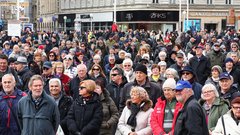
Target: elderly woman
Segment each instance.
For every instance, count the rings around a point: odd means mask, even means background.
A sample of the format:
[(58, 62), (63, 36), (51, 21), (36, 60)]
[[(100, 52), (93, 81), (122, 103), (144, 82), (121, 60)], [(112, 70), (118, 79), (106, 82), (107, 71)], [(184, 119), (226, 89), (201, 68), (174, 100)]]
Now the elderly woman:
[(219, 85), (219, 76), (222, 72), (222, 68), (218, 65), (216, 65), (212, 67), (211, 72), (211, 77), (210, 77), (206, 80), (205, 84), (210, 83), (214, 85), (218, 90), (220, 86)]
[(123, 60), (122, 66), (123, 65), (124, 76), (126, 77), (128, 82), (133, 82), (135, 78), (135, 76), (133, 68), (133, 61), (131, 59), (127, 58), (128, 59)]
[(68, 128), (70, 135), (98, 135), (99, 133), (102, 121), (103, 114), (102, 109), (102, 105), (100, 101), (99, 95), (93, 91), (96, 89), (96, 84), (94, 81), (90, 80), (85, 80), (80, 82), (79, 91), (79, 97), (75, 99), (69, 111), (67, 118), (68, 118), (67, 122)]
[(62, 62), (54, 62), (53, 71), (53, 73), (54, 77), (59, 78), (61, 82), (66, 95), (70, 96), (69, 85), (71, 79), (68, 75), (64, 74), (64, 66)]
[(209, 83), (210, 84), (206, 84), (202, 87), (202, 91), (201, 98), (199, 101), (199, 102), (203, 108), (204, 108), (207, 121), (209, 131), (210, 135), (211, 133), (214, 129), (217, 123), (218, 119), (228, 111), (229, 105), (227, 101), (221, 98), (219, 98), (219, 94), (216, 88), (213, 84)]
[(178, 102), (177, 101), (175, 97), (175, 93), (176, 82), (173, 78), (169, 78), (164, 82), (163, 87), (162, 85), (164, 95), (162, 97), (158, 98), (158, 100), (156, 104), (153, 112), (152, 112), (150, 124), (154, 135), (162, 135), (167, 134), (172, 135), (174, 132), (174, 127), (176, 120), (178, 114), (182, 107), (182, 104)]
[(150, 126), (150, 116), (153, 110), (151, 107), (152, 107), (152, 101), (150, 100), (148, 95), (145, 89), (141, 87), (135, 86), (137, 87), (133, 87), (130, 92), (131, 99), (126, 102), (126, 105), (123, 111), (119, 120), (118, 126), (117, 128), (118, 130), (116, 134), (125, 135), (150, 135), (152, 134), (152, 130)]
[(149, 78), (150, 81), (153, 82), (157, 83), (160, 87), (161, 88), (165, 79), (162, 77), (161, 78), (160, 70), (160, 66), (156, 65), (158, 64), (153, 64), (151, 68), (151, 74)]
[(171, 78), (175, 79), (177, 82), (179, 80), (179, 76), (177, 71), (173, 68), (170, 68), (166, 69), (165, 73), (165, 77), (166, 79)]

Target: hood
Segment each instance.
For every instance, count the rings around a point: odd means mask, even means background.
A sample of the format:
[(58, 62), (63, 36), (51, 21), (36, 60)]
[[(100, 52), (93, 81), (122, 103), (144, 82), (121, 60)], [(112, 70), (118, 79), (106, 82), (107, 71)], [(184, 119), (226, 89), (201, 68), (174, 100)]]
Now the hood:
[[(141, 110), (145, 112), (150, 109), (153, 105), (152, 101), (150, 100), (146, 100), (142, 101), (143, 102), (139, 105), (143, 105), (141, 107)], [(131, 99), (130, 99), (126, 101), (126, 105), (129, 109), (132, 103)]]

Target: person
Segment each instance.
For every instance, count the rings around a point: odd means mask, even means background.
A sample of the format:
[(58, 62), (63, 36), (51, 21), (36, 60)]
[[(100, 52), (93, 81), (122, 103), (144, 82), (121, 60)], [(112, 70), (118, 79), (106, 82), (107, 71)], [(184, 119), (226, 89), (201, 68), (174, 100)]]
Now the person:
[(3, 89), (0, 93), (0, 114), (1, 118), (0, 125), (0, 134), (3, 135), (20, 135), (21, 133), (20, 127), (18, 123), (17, 115), (16, 113), (18, 105), (18, 102), (22, 97), (27, 95), (26, 93), (16, 88), (15, 89), (16, 83), (14, 76), (11, 74), (6, 74), (2, 77), (2, 81)]
[(100, 100), (102, 104), (103, 108), (103, 119), (101, 125), (100, 131), (100, 135), (113, 135), (115, 132), (116, 126), (118, 122), (119, 114), (117, 107), (111, 97), (109, 93), (105, 87), (105, 83), (104, 81), (100, 79), (96, 79), (95, 81), (96, 85), (96, 89), (94, 91), (100, 95)]
[(177, 71), (173, 68), (167, 68), (165, 72), (165, 77), (164, 75), (165, 79), (172, 78), (176, 80), (174, 81), (178, 81), (180, 79)]
[(181, 53), (177, 53), (176, 58), (176, 63), (172, 64), (169, 68), (173, 68), (174, 69), (178, 72), (183, 69), (184, 65), (184, 55)]
[(144, 88), (148, 93), (149, 96), (153, 103), (153, 105), (154, 107), (156, 103), (159, 96), (160, 97), (162, 94), (162, 90), (160, 86), (153, 82), (150, 82), (148, 77), (147, 74), (147, 67), (145, 65), (139, 64), (138, 64), (135, 69), (136, 78), (135, 78), (134, 82), (130, 82), (126, 84), (122, 90), (122, 92), (120, 98), (120, 113), (125, 106), (125, 102), (126, 104), (127, 99), (130, 99), (130, 91), (133, 86), (140, 86)]
[(127, 78), (122, 74), (124, 74), (122, 69), (118, 67), (114, 67), (111, 71), (110, 73), (110, 77), (111, 81), (110, 82), (106, 87), (106, 88), (108, 91), (110, 95), (110, 96), (113, 100), (119, 111), (120, 100), (120, 97), (122, 90), (124, 86), (127, 82)]
[(228, 101), (224, 100), (223, 98), (219, 98), (219, 94), (216, 88), (213, 84), (209, 83), (210, 84), (206, 84), (202, 87), (202, 91), (201, 98), (199, 101), (200, 104), (204, 110), (207, 121), (209, 132), (210, 135), (212, 131), (213, 131), (217, 123), (217, 120), (229, 110), (228, 108), (229, 106)]
[(20, 83), (22, 87), (20, 89), (24, 91), (27, 91), (28, 89), (28, 83), (30, 79), (34, 74), (28, 67), (27, 64), (28, 64), (27, 62), (27, 58), (22, 56), (19, 56), (17, 59), (16, 63), (15, 61), (16, 70), (20, 79)]
[(98, 94), (93, 91), (96, 89), (96, 83), (92, 80), (84, 80), (79, 83), (79, 97), (76, 98), (73, 103), (70, 109), (67, 117), (68, 117), (67, 123), (70, 134), (75, 135), (98, 135), (100, 130), (101, 125), (103, 116), (102, 108), (103, 108)]
[(153, 110), (151, 107), (152, 107), (152, 101), (150, 100), (147, 92), (143, 87), (135, 86), (136, 87), (132, 87), (130, 93), (131, 99), (127, 101), (120, 118), (119, 119), (116, 135), (150, 135), (152, 134), (152, 130), (150, 126), (150, 116)]
[(49, 86), (50, 96), (53, 97), (54, 100), (58, 107), (58, 108), (60, 115), (60, 123), (61, 127), (66, 135), (68, 135), (67, 122), (67, 114), (70, 109), (71, 106), (73, 101), (72, 97), (66, 95), (62, 89), (62, 85), (60, 79), (56, 78), (53, 78), (49, 80)]
[(124, 75), (127, 79), (128, 82), (133, 82), (135, 78), (135, 76), (133, 68), (133, 62), (130, 58), (126, 58), (125, 61), (124, 59), (122, 64), (123, 66)]
[(75, 77), (77, 73), (77, 68), (72, 64), (74, 64), (73, 61), (73, 56), (69, 54), (65, 56), (63, 60), (64, 66), (64, 70), (65, 68), (64, 73), (64, 74), (68, 75), (71, 79)]
[(209, 58), (211, 65), (212, 68), (215, 64), (216, 65), (223, 66), (224, 65), (224, 61), (226, 56), (221, 50), (220, 45), (219, 43), (214, 43), (213, 48), (213, 50), (209, 52), (206, 56)]
[(152, 130), (154, 135), (165, 134), (173, 134), (174, 132), (174, 128), (176, 120), (178, 113), (181, 109), (182, 108), (182, 104), (176, 100), (175, 93), (176, 82), (173, 78), (169, 78), (164, 82), (162, 87), (163, 89), (163, 93), (164, 95), (159, 98), (154, 108), (154, 110), (151, 115), (151, 119), (150, 122)]
[(192, 85), (187, 81), (181, 80), (177, 82), (176, 87), (176, 97), (177, 101), (183, 104), (183, 108), (182, 109), (179, 113), (177, 117), (177, 118), (174, 131), (174, 135), (209, 135), (207, 125), (205, 116), (202, 108), (195, 98), (194, 99)]
[(211, 70), (211, 77), (210, 77), (205, 81), (205, 85), (206, 84), (210, 83), (213, 84), (218, 90), (220, 86), (219, 85), (219, 76), (222, 72), (222, 68), (218, 65), (214, 65)]
[(45, 61), (43, 64), (43, 70), (42, 75), (41, 75), (44, 81), (44, 88), (43, 89), (47, 92), (45, 93), (50, 94), (49, 89), (49, 80), (55, 76), (53, 76), (53, 72), (52, 63), (49, 61)]
[(89, 75), (92, 80), (94, 80), (101, 79), (105, 84), (103, 85), (107, 85), (107, 82), (106, 77), (103, 70), (99, 64), (94, 64), (91, 68), (89, 72)]
[(212, 133), (212, 135), (239, 135), (240, 133), (240, 126), (239, 122), (240, 118), (240, 92), (235, 92), (237, 93), (234, 93), (231, 103), (231, 110), (230, 110), (224, 115), (220, 118), (219, 118), (216, 126)]
[(161, 88), (163, 84), (163, 83), (165, 80), (165, 78), (161, 77), (160, 74), (160, 66), (156, 65), (158, 64), (153, 64), (151, 68), (151, 75), (149, 76), (149, 80), (150, 82), (154, 82), (160, 86)]
[(30, 79), (28, 84), (30, 91), (28, 92), (28, 96), (22, 98), (18, 103), (18, 118), (21, 130), (21, 134), (26, 135), (55, 135), (58, 127), (59, 126), (60, 118), (58, 108), (56, 104), (50, 96), (46, 94), (46, 93), (43, 89), (44, 82), (41, 76), (39, 75), (33, 75)]

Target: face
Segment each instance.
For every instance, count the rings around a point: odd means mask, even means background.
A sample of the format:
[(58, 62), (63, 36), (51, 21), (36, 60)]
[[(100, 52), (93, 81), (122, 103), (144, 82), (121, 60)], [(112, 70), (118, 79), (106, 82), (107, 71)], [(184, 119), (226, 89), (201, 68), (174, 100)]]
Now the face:
[(160, 72), (164, 73), (166, 70), (166, 66), (160, 66)]
[(15, 80), (13, 80), (12, 76), (6, 76), (2, 78), (2, 85), (4, 92), (8, 95), (12, 94), (14, 91), (15, 84)]
[(125, 62), (127, 63), (124, 63), (123, 67), (124, 71), (131, 71), (132, 69), (131, 63), (129, 62)]
[(43, 89), (43, 82), (40, 80), (34, 80), (32, 84), (29, 88), (32, 92), (32, 97), (36, 99), (37, 98), (38, 98), (42, 95)]
[(229, 69), (233, 68), (233, 63), (232, 62), (228, 62), (226, 63), (225, 64), (226, 68)]
[(218, 70), (214, 69), (213, 69), (211, 73), (212, 73), (212, 77), (215, 78), (219, 77), (219, 73)]
[(56, 73), (58, 74), (62, 74), (63, 73), (63, 69), (64, 69), (63, 65), (57, 65), (56, 68)]
[(184, 103), (186, 101), (187, 97), (187, 91), (189, 91), (185, 88), (182, 90), (177, 90), (176, 93), (176, 97), (177, 101), (181, 102), (179, 103)]
[(63, 64), (64, 62), (65, 67), (68, 67), (72, 65), (73, 61), (73, 60), (69, 58), (65, 58), (67, 59), (64, 59)]
[(238, 58), (236, 54), (232, 54), (231, 57), (232, 58), (234, 62), (238, 62)]
[(172, 72), (170, 71), (166, 71), (166, 73), (165, 73), (167, 80), (169, 78), (173, 78), (174, 80), (174, 76)]
[(160, 74), (160, 72), (159, 68), (153, 68), (152, 71), (152, 75), (156, 75), (156, 76)]
[(184, 60), (184, 58), (182, 57), (176, 57), (176, 61), (178, 65), (182, 65)]
[(57, 84), (59, 83), (55, 81), (50, 84), (49, 85), (50, 94), (53, 96), (58, 96), (60, 94), (61, 90), (61, 88), (59, 84)]
[(94, 74), (99, 74), (100, 72), (100, 68), (96, 66), (92, 68), (92, 70)]
[(222, 90), (226, 91), (230, 89), (231, 85), (231, 80), (229, 79), (221, 79), (219, 82), (219, 84), (221, 88), (221, 90)]
[(85, 68), (80, 66), (78, 69), (78, 74), (79, 78), (85, 78), (87, 72), (87, 68), (86, 70)]
[(0, 59), (0, 70), (1, 72), (5, 72), (8, 66), (8, 64), (7, 60), (4, 59)]
[(49, 60), (52, 61), (55, 59), (55, 55), (52, 53), (50, 54), (49, 55)]
[(141, 99), (139, 94), (137, 93), (133, 93), (129, 96), (131, 96), (131, 99), (132, 103), (138, 104), (141, 103)]
[(214, 90), (210, 89), (204, 89), (203, 91), (202, 89), (203, 99), (207, 101), (213, 101), (211, 100), (215, 99), (216, 96), (215, 95)]
[(93, 63), (99, 64), (101, 60), (98, 58), (94, 58), (93, 61)]
[(86, 97), (90, 95), (87, 90), (86, 85), (87, 84), (82, 83), (79, 88), (79, 95), (83, 96), (81, 97)]
[(43, 73), (44, 75), (48, 75), (52, 74), (52, 68), (43, 67)]
[(117, 70), (113, 70), (111, 73), (111, 80), (114, 82), (116, 82), (121, 79), (121, 77), (118, 72)]
[(175, 97), (176, 93), (174, 89), (168, 88), (164, 88), (163, 91), (164, 95), (167, 100), (171, 100)]
[(24, 48), (24, 52), (27, 54), (29, 54), (30, 50), (31, 49), (27, 46), (25, 47)]
[(99, 94), (99, 96), (102, 92), (101, 86), (97, 85), (96, 84), (96, 89), (93, 91)]
[(231, 48), (233, 52), (236, 52), (238, 50), (237, 46), (233, 45), (232, 46)]
[(196, 55), (202, 55), (203, 50), (201, 48), (197, 48), (196, 51)]
[(18, 63), (14, 66), (16, 67), (16, 71), (21, 71), (23, 68), (23, 64), (19, 63)]
[(115, 59), (113, 58), (109, 58), (109, 62), (110, 64), (114, 64), (115, 63)]
[(193, 78), (193, 74), (189, 72), (185, 71), (183, 72), (182, 73), (182, 79), (186, 81), (187, 81)]
[(36, 56), (34, 59), (35, 62), (41, 62), (42, 58), (41, 56)]
[(240, 103), (235, 103), (233, 104), (232, 105), (232, 109), (234, 116), (238, 119), (240, 119)]
[(136, 71), (136, 81), (141, 83), (142, 82), (146, 80), (147, 75), (144, 73), (140, 71)]

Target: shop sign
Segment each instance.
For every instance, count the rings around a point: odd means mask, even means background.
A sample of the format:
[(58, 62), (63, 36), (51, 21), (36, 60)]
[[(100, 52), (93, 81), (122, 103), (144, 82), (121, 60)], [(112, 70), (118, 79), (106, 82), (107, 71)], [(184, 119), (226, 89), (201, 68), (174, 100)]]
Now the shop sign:
[(197, 12), (193, 13), (190, 13), (190, 16), (199, 16), (203, 17), (210, 16), (218, 16), (216, 17), (221, 16), (228, 16), (228, 13), (220, 12)]

